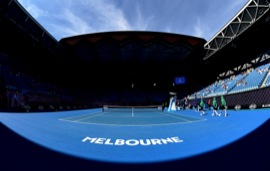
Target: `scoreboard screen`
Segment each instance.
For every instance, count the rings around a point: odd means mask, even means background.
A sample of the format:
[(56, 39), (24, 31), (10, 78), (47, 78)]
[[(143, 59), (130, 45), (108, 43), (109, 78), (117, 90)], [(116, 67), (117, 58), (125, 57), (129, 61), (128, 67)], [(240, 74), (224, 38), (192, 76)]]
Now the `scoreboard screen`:
[(174, 79), (174, 83), (175, 85), (179, 85), (186, 84), (186, 77), (184, 76), (178, 76), (180, 77), (175, 77)]

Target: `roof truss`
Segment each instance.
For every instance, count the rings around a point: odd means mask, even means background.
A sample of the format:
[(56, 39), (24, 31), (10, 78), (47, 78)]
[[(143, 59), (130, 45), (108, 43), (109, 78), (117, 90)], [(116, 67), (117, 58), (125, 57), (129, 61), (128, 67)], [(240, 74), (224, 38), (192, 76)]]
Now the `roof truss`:
[(204, 48), (206, 49), (206, 54), (204, 58), (204, 60), (206, 60), (219, 50), (235, 39), (238, 36), (242, 33), (253, 24), (260, 18), (265, 14), (266, 14), (270, 7), (269, 0), (250, 0), (236, 16), (220, 31), (209, 41), (205, 44)]

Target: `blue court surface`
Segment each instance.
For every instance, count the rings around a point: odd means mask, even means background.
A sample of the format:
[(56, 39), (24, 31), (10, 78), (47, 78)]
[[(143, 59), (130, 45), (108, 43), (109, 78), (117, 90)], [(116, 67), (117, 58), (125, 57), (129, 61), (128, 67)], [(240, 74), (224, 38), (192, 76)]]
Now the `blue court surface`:
[(212, 151), (228, 145), (244, 137), (252, 132), (270, 118), (270, 109), (242, 110), (228, 110), (229, 116), (211, 116), (212, 111), (206, 111), (206, 116), (200, 116), (199, 113), (189, 109), (171, 112), (163, 111), (138, 111), (134, 110), (126, 111), (103, 111), (99, 108), (95, 109), (54, 112), (24, 113), (0, 113), (0, 119), (1, 123), (17, 134), (32, 142), (45, 148), (51, 150), (64, 154), (88, 160), (116, 163), (149, 163), (164, 162), (174, 160), (179, 160), (192, 157)]

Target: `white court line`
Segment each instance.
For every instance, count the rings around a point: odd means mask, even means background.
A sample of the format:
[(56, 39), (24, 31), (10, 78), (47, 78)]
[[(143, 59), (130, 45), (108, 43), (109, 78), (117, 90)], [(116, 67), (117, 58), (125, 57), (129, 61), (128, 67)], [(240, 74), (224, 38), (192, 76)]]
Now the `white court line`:
[[(82, 116), (84, 116), (86, 115), (89, 117), (86, 117), (79, 119), (80, 120), (87, 118), (93, 117), (97, 115), (101, 115), (103, 112), (98, 112), (96, 113), (90, 113), (81, 115), (77, 115), (69, 117), (61, 118), (58, 120), (66, 120), (71, 121), (68, 119)], [(91, 115), (92, 116), (89, 116), (87, 115)], [(77, 121), (78, 121), (78, 120), (74, 120)]]
[[(81, 115), (77, 115), (69, 117), (61, 118), (58, 120), (65, 120), (70, 121), (71, 118), (77, 118), (75, 117), (85, 116), (86, 114), (88, 117), (81, 118), (77, 120), (73, 120), (75, 123), (75, 121), (79, 121), (84, 119), (93, 117), (107, 113), (110, 113), (108, 112), (96, 112), (98, 113), (92, 112), (94, 113), (90, 113)], [(104, 115), (107, 116), (115, 116), (113, 115)], [(88, 115), (90, 115), (92, 116), (89, 116)], [(120, 115), (119, 117), (121, 117)]]
[(186, 122), (182, 122), (180, 121), (181, 122), (167, 123), (151, 124), (131, 124), (133, 125), (129, 124), (121, 124), (105, 123), (99, 123), (89, 122), (75, 121), (69, 120), (65, 120), (65, 121), (78, 123), (83, 124), (99, 125), (112, 126), (125, 126), (129, 127), (140, 126), (162, 126), (169, 125), (167, 126), (171, 125), (182, 124), (186, 124), (192, 122), (199, 122), (204, 120), (190, 121)]
[(184, 117), (184, 116), (187, 117), (199, 119), (199, 121), (208, 120), (206, 119), (202, 119), (197, 117), (180, 114), (172, 113), (163, 112), (165, 113), (161, 112), (158, 112), (161, 113), (164, 115), (175, 118), (180, 119), (187, 120), (185, 121), (191, 122), (189, 121), (194, 122), (192, 121), (187, 119), (181, 118), (174, 116), (172, 115), (180, 115)]

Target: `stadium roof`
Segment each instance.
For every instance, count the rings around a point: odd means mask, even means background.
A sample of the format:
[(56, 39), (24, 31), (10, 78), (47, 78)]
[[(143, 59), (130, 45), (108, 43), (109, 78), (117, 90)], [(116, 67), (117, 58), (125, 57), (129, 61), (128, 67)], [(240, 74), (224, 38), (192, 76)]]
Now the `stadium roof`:
[(83, 73), (87, 72), (92, 77), (98, 76), (94, 79), (100, 82), (105, 78), (113, 78), (119, 82), (130, 84), (134, 83), (154, 85), (152, 83), (162, 82), (163, 85), (172, 85), (174, 77), (179, 76), (187, 76), (191, 62), (194, 63), (199, 56), (203, 57), (202, 55), (198, 55), (203, 49), (203, 47), (206, 42), (204, 39), (200, 38), (183, 35), (169, 33), (136, 31), (122, 31), (118, 32), (108, 32), (83, 35), (65, 38), (59, 42), (69, 48), (68, 54), (73, 56), (76, 61), (80, 60), (80, 65), (84, 66)]

